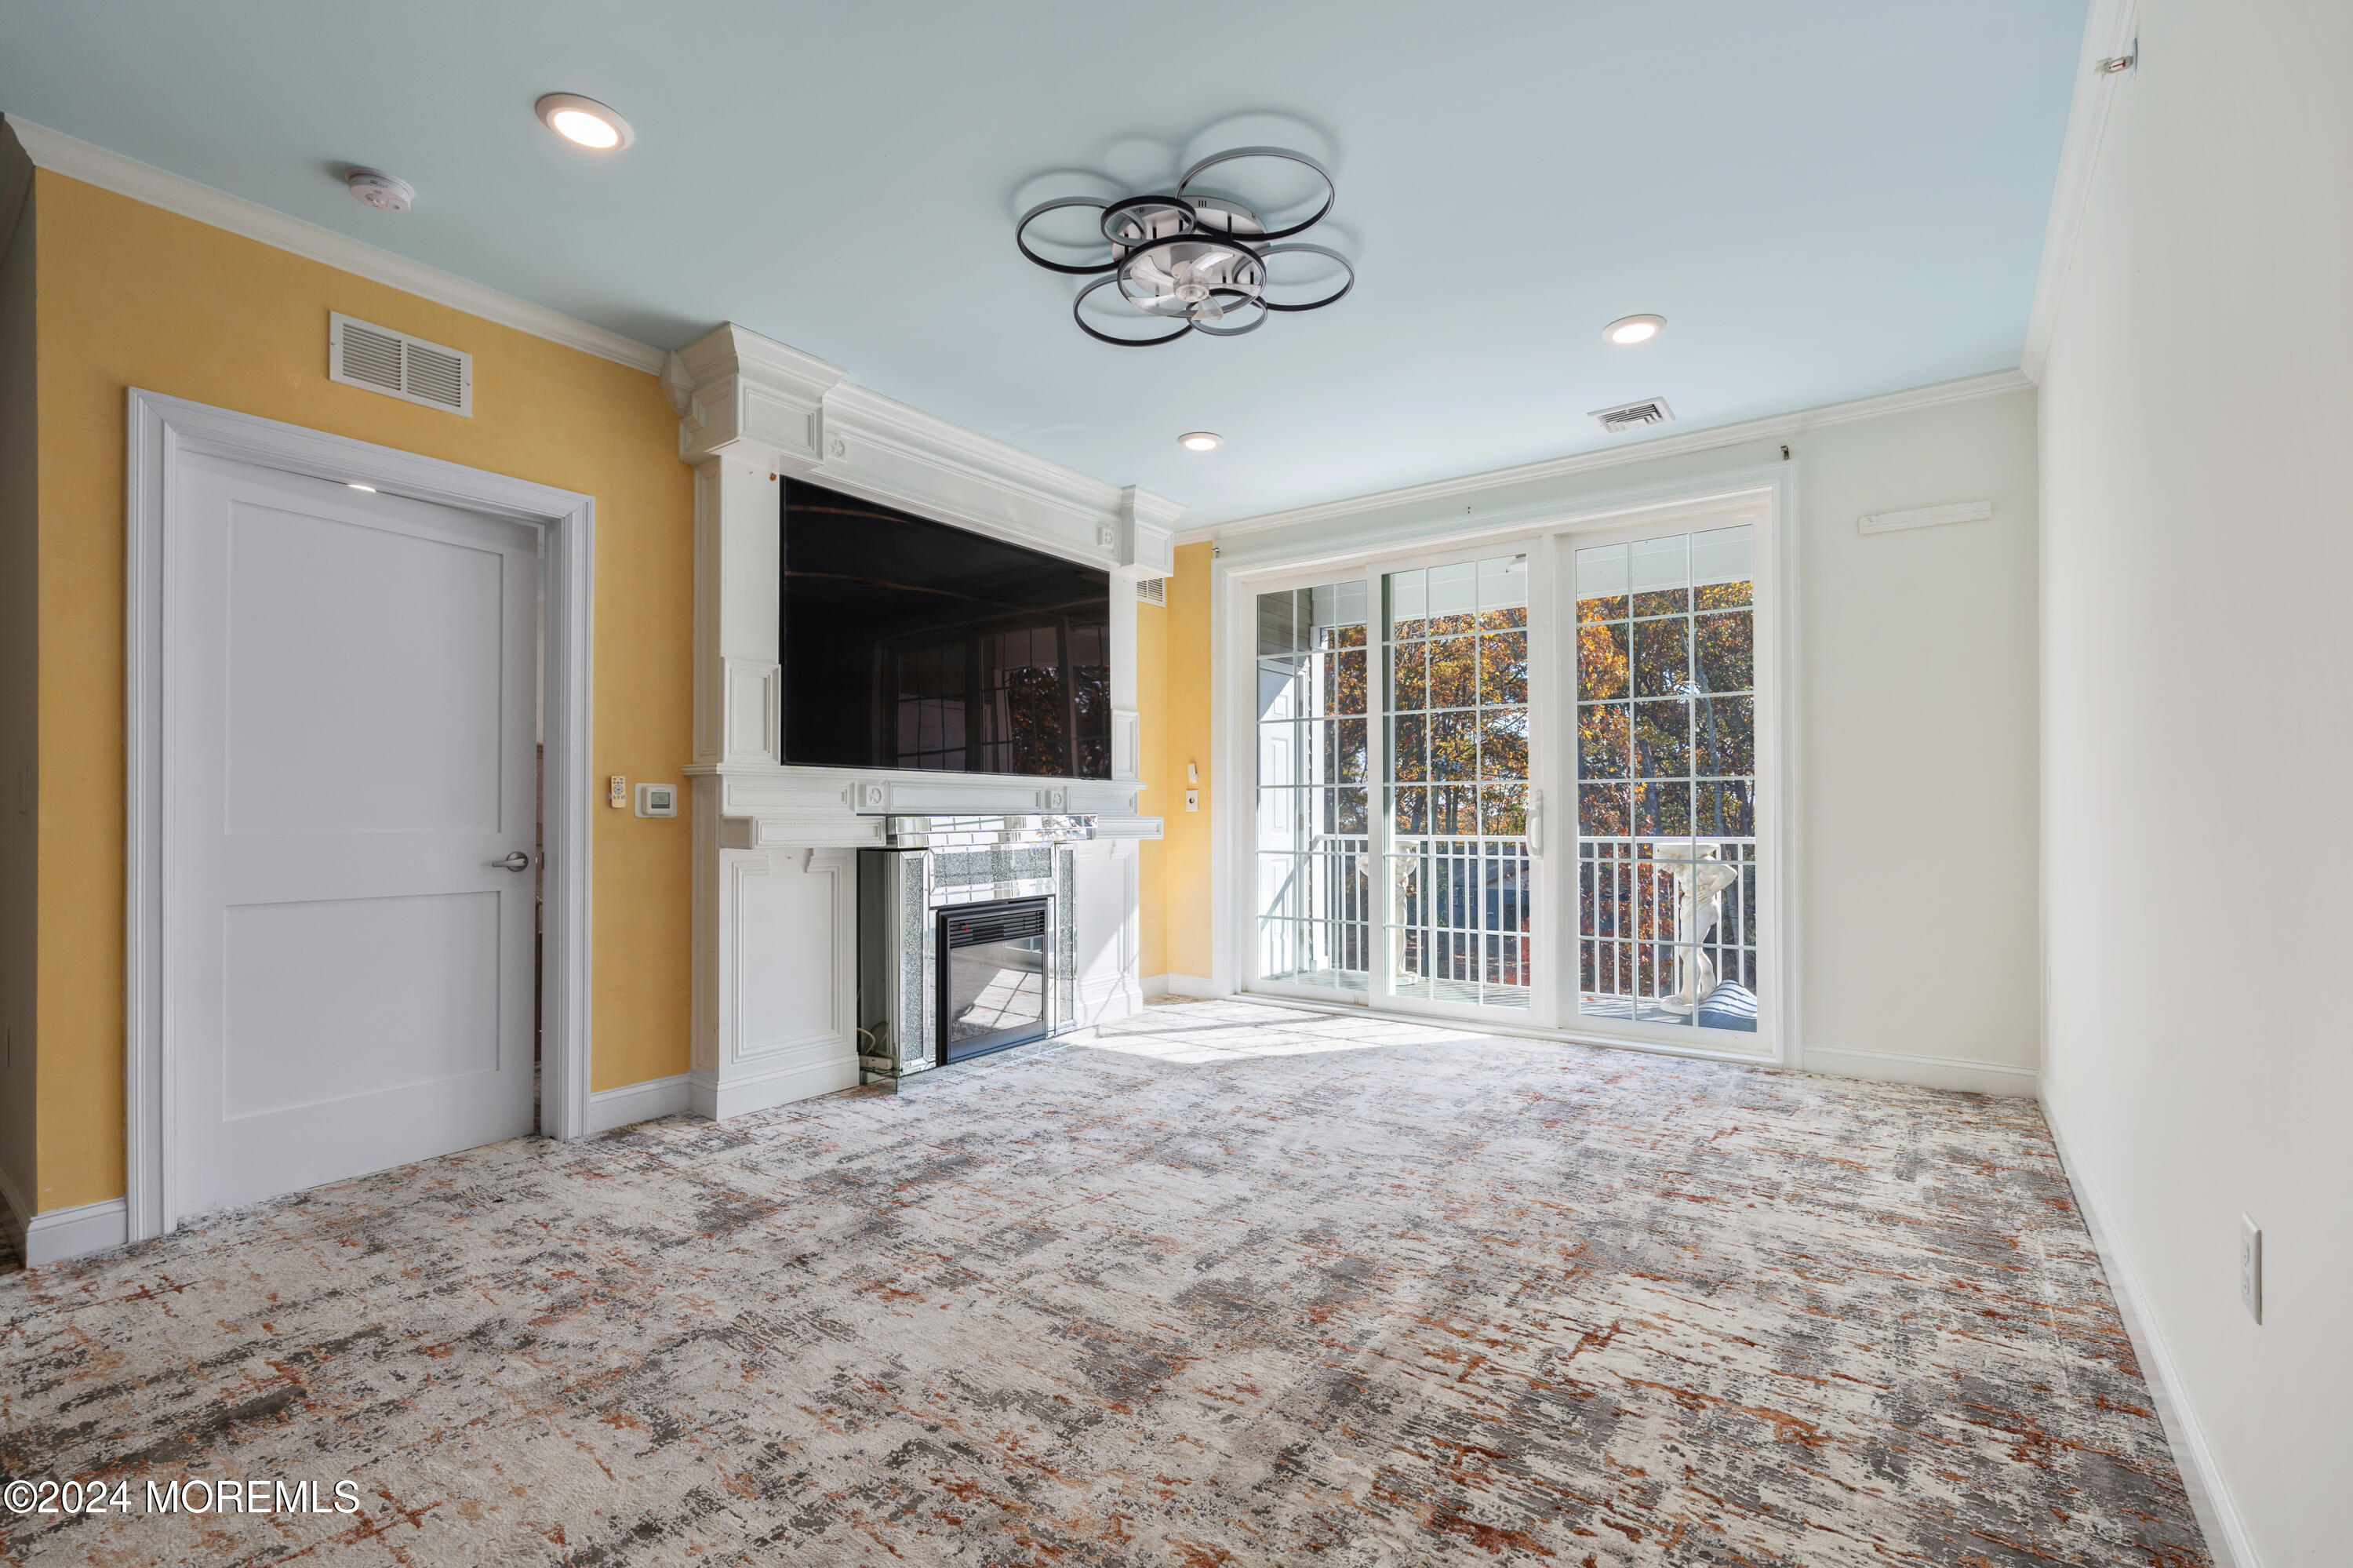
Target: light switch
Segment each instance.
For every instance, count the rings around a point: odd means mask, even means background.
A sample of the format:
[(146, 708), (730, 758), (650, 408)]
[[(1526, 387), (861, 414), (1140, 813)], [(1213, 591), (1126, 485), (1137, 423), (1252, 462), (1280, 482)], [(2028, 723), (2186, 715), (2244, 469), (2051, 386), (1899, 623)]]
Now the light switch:
[(608, 803), (614, 809), (625, 808), (628, 802), (628, 794), (626, 778), (622, 776), (610, 776)]
[(1198, 764), (1188, 762), (1187, 768), (1187, 784), (1191, 785), (1198, 785), (1199, 781)]

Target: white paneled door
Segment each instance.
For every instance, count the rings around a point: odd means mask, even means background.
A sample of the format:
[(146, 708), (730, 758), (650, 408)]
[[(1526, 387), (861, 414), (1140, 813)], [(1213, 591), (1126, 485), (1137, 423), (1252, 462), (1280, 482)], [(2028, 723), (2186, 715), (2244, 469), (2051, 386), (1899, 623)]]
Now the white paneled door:
[(237, 1204), (532, 1131), (534, 1120), (536, 530), (512, 522), (218, 459), (192, 456), (180, 465), (164, 537), (164, 1015), (169, 1143), (181, 1214)]

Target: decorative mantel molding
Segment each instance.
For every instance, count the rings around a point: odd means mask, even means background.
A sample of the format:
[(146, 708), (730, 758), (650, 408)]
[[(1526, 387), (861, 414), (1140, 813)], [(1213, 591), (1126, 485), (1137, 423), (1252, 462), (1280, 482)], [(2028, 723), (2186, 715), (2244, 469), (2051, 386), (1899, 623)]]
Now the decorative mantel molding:
[(725, 455), (767, 472), (797, 477), (934, 516), (1127, 577), (1167, 576), (1174, 571), (1173, 539), (1182, 506), (1133, 486), (1115, 487), (849, 383), (843, 369), (728, 323), (669, 356), (662, 376), (663, 389), (681, 416), (680, 453), (691, 465)]

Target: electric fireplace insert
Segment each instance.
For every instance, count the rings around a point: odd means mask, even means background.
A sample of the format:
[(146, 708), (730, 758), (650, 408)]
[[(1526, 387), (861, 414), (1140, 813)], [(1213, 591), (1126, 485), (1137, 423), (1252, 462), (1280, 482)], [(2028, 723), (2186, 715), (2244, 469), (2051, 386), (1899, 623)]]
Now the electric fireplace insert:
[(1046, 982), (1050, 901), (1039, 896), (943, 909), (938, 912), (939, 1061), (944, 1065), (1045, 1037), (1049, 1030)]

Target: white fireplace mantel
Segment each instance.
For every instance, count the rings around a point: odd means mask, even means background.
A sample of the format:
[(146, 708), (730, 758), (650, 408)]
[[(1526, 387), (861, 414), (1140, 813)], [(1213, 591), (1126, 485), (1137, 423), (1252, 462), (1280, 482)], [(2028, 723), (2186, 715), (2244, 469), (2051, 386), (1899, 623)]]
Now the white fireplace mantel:
[(700, 469), (711, 459), (730, 457), (765, 474), (790, 474), (1133, 577), (1166, 576), (1174, 570), (1174, 532), (1183, 507), (1133, 486), (1116, 487), (849, 384), (845, 370), (730, 323), (670, 355), (661, 381), (680, 418), (681, 459)]
[[(695, 700), (692, 765), (694, 1006), (691, 1106), (704, 1116), (726, 1116), (851, 1086), (858, 1081), (855, 849), (881, 844), (887, 815), (1078, 814), (1097, 817), (1100, 835), (1080, 863), (1081, 1006), (1092, 1020), (1141, 1005), (1135, 839), (1159, 837), (1160, 819), (1142, 814), (1134, 580), (1172, 573), (1177, 505), (1134, 487), (1114, 487), (849, 384), (845, 370), (730, 323), (669, 355), (660, 384), (680, 417), (680, 455), (695, 471)], [(782, 759), (780, 482), (797, 477), (1110, 572), (1113, 779), (1062, 779), (786, 766)]]

